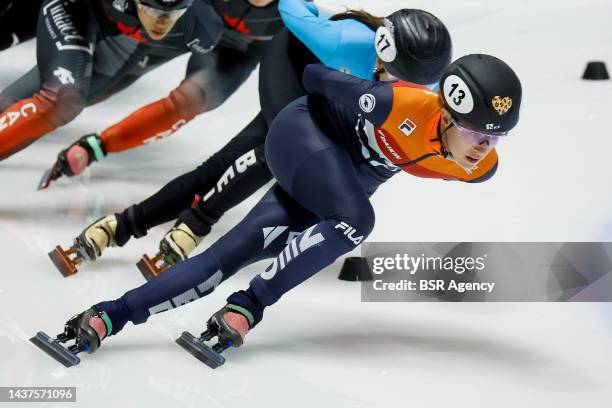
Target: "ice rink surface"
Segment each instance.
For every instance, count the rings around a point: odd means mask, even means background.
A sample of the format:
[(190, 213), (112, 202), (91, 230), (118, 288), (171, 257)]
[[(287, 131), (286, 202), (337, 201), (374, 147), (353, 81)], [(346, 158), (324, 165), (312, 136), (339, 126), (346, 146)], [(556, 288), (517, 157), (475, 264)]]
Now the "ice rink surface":
[[(67, 318), (99, 301), (114, 298), (144, 282), (134, 265), (144, 252), (153, 253), (168, 224), (119, 249), (110, 249), (99, 263), (84, 266), (78, 275), (64, 280), (45, 255), (57, 244), (67, 245), (88, 223), (103, 214), (118, 211), (148, 196), (172, 178), (196, 166), (238, 132), (258, 111), (256, 74), (218, 110), (202, 115), (170, 139), (106, 159), (79, 178), (59, 181), (46, 191), (35, 192), (37, 181), (61, 149), (85, 133), (100, 131), (142, 105), (164, 96), (182, 79), (186, 58), (181, 58), (160, 68), (101, 105), (89, 108), (76, 120), (0, 164), (0, 258), (3, 266), (0, 281), (0, 386), (77, 386), (77, 407), (390, 407), (394, 406), (591, 407), (607, 406), (612, 397), (612, 306), (608, 304), (507, 303), (503, 304), (399, 303), (360, 303), (360, 285), (337, 281), (340, 262), (324, 270), (267, 310), (263, 322), (248, 336), (244, 348), (227, 351), (227, 364), (213, 372), (173, 343), (184, 329), (198, 334), (208, 316), (222, 306), (227, 295), (246, 286), (253, 275), (264, 270), (262, 262), (240, 272), (208, 298), (150, 319), (146, 325), (129, 326), (94, 355), (83, 355), (81, 365), (66, 370), (27, 341), (38, 329), (56, 335)], [(611, 150), (612, 81), (590, 82), (579, 80), (587, 60), (606, 60), (612, 69), (611, 0), (363, 1), (339, 0), (319, 3), (339, 11), (341, 6), (362, 7), (381, 16), (401, 7), (425, 8), (438, 16), (450, 27), (456, 57), (473, 52), (491, 53), (505, 60), (516, 70), (525, 88), (520, 126), (499, 146), (500, 166), (495, 178), (478, 185), (422, 180), (403, 173), (381, 187), (373, 199), (378, 221), (369, 241), (610, 241), (612, 237)], [(5, 87), (34, 64), (34, 42), (0, 53), (0, 86)], [(228, 213), (205, 240), (202, 249), (231, 228), (256, 201), (254, 197)], [(69, 406), (47, 403), (27, 406)]]

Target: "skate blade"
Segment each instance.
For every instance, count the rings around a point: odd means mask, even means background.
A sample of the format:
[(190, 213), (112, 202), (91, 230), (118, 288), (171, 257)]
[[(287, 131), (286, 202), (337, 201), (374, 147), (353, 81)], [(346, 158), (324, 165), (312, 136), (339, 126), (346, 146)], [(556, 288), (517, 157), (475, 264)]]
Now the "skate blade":
[(167, 268), (158, 268), (155, 263), (159, 260), (158, 257), (154, 257), (153, 259), (149, 258), (147, 254), (144, 254), (140, 261), (136, 265), (139, 270), (146, 280), (149, 281), (153, 279), (159, 275), (167, 270)]
[(39, 191), (48, 188), (52, 181), (57, 180), (59, 177), (55, 175), (55, 168), (53, 167), (47, 170), (46, 170), (39, 182), (37, 187), (37, 191)]
[(48, 253), (49, 258), (64, 277), (68, 277), (77, 273), (78, 271), (73, 261), (69, 257), (67, 253), (58, 245), (54, 250)]
[(217, 368), (225, 363), (225, 358), (220, 354), (216, 352), (209, 346), (201, 342), (190, 333), (188, 332), (183, 332), (181, 336), (176, 341), (181, 347), (206, 365), (213, 369)]
[(80, 359), (62, 346), (54, 339), (43, 332), (38, 332), (34, 337), (30, 338), (30, 341), (39, 348), (57, 361), (66, 367), (74, 366), (80, 363)]

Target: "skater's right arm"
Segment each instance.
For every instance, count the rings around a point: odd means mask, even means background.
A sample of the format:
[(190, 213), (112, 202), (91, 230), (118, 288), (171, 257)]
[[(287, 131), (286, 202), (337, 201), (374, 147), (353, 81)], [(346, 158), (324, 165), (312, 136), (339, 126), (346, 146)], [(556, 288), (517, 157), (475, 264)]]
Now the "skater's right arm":
[(341, 39), (341, 31), (338, 26), (337, 22), (330, 21), (328, 16), (321, 13), (314, 4), (305, 0), (280, 0), (278, 7), (285, 26), (303, 43), (322, 61), (331, 61), (338, 50)]
[(320, 11), (311, 3), (301, 0), (280, 0), (279, 9), (287, 28), (307, 47), (313, 52), (322, 63), (331, 68), (350, 73), (363, 79), (372, 79), (376, 62), (376, 52), (374, 47), (375, 35), (374, 31), (364, 24), (352, 18), (341, 18), (335, 19), (330, 15), (326, 15)]

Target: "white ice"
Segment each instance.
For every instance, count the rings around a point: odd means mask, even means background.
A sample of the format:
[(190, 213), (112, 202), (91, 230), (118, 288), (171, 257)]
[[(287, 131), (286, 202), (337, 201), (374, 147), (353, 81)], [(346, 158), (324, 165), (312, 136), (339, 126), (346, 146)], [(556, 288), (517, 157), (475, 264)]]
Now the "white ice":
[[(206, 299), (152, 318), (145, 325), (129, 326), (94, 355), (83, 355), (81, 365), (66, 370), (27, 341), (39, 329), (55, 335), (68, 317), (99, 301), (114, 298), (144, 282), (134, 265), (144, 252), (153, 253), (167, 226), (162, 226), (120, 249), (109, 250), (100, 262), (82, 267), (79, 274), (64, 280), (45, 255), (57, 244), (67, 245), (85, 225), (102, 214), (120, 210), (147, 197), (172, 178), (196, 166), (238, 132), (257, 113), (256, 74), (218, 110), (199, 117), (171, 139), (113, 157), (93, 166), (85, 177), (57, 182), (47, 191), (35, 192), (36, 184), (59, 150), (85, 133), (102, 130), (143, 104), (160, 98), (178, 84), (186, 63), (183, 57), (146, 76), (129, 89), (100, 105), (88, 109), (75, 121), (0, 164), (0, 386), (77, 386), (77, 406), (88, 407), (381, 407), (404, 406), (584, 407), (608, 405), (612, 394), (612, 308), (607, 304), (508, 303), (504, 304), (386, 303), (361, 303), (359, 285), (338, 281), (339, 261), (290, 293), (267, 311), (263, 322), (248, 337), (244, 348), (227, 351), (228, 363), (213, 372), (173, 343), (184, 329), (198, 334), (210, 314), (218, 309), (233, 290), (245, 288), (252, 276), (266, 267), (263, 262), (243, 270)], [(473, 185), (419, 179), (402, 174), (381, 187), (373, 199), (378, 221), (369, 241), (607, 241), (612, 239), (610, 180), (612, 81), (587, 82), (579, 79), (588, 60), (606, 60), (612, 65), (611, 0), (367, 1), (335, 0), (320, 3), (336, 10), (342, 5), (362, 7), (382, 15), (401, 7), (427, 8), (446, 22), (453, 36), (455, 57), (476, 51), (497, 55), (514, 67), (525, 85), (521, 124), (499, 147), (501, 158), (497, 175), (488, 183)], [(0, 87), (4, 87), (32, 66), (35, 53), (33, 41), (0, 54)], [(231, 228), (256, 201), (254, 197), (228, 213), (205, 241), (205, 247)]]

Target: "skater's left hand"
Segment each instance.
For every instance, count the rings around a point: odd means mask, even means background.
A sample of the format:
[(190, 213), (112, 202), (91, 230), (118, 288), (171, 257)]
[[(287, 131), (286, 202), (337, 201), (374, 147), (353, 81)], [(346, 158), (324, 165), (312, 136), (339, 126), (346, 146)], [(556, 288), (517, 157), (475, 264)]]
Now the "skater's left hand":
[(54, 181), (63, 176), (71, 177), (82, 174), (88, 166), (95, 161), (102, 160), (106, 155), (98, 134), (90, 134), (82, 137), (74, 143), (59, 153), (56, 161), (50, 169), (46, 171), (38, 186), (38, 190), (45, 189)]

